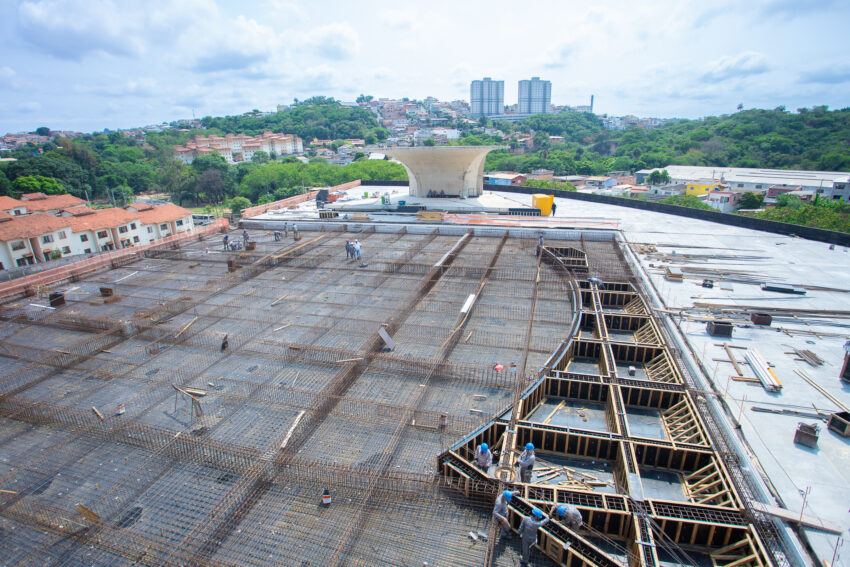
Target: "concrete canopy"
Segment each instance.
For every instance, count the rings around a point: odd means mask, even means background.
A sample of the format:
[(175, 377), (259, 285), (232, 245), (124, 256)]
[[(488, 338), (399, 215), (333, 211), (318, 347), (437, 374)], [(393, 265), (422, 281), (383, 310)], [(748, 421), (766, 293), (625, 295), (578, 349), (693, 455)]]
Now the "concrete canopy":
[(486, 155), (493, 150), (506, 148), (506, 146), (427, 146), (410, 148), (392, 148), (382, 149), (381, 152), (401, 162), (408, 172), (410, 196), (426, 197), (429, 191), (443, 192), (448, 196), (475, 197), (483, 194), (483, 172)]

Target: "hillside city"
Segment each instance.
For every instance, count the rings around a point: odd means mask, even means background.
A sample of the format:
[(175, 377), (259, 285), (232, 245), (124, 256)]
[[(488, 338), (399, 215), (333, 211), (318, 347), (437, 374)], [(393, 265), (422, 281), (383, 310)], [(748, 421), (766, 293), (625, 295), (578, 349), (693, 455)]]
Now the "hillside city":
[[(8, 269), (67, 256), (91, 254), (132, 245), (192, 229), (192, 212), (238, 213), (243, 208), (291, 196), (314, 186), (328, 186), (356, 179), (406, 180), (405, 168), (384, 154), (393, 148), (465, 145), (501, 146), (487, 155), (484, 182), (492, 186), (525, 186), (660, 202), (849, 231), (850, 172), (850, 155), (834, 144), (848, 129), (848, 111), (828, 111), (825, 106), (788, 113), (783, 107), (771, 111), (739, 109), (730, 115), (693, 121), (593, 114), (593, 96), (588, 105), (562, 106), (551, 104), (552, 83), (536, 77), (518, 82), (517, 103), (505, 105), (504, 82), (487, 78), (470, 82), (470, 99), (450, 101), (376, 98), (365, 94), (350, 102), (320, 96), (267, 111), (254, 110), (235, 116), (186, 119), (129, 129), (91, 133), (53, 131), (43, 126), (32, 132), (7, 134), (0, 139), (0, 188), (5, 194), (0, 214), (18, 222), (3, 223), (0, 267)], [(796, 146), (816, 134), (823, 149), (798, 153)], [(802, 121), (811, 132), (793, 130)], [(144, 212), (135, 201), (157, 210)], [(836, 171), (822, 171), (833, 163)]]

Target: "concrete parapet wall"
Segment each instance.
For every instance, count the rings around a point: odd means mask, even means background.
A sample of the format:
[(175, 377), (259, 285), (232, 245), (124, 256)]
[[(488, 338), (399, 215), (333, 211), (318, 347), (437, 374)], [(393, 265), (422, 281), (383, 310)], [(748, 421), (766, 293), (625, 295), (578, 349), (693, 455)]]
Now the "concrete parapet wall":
[(484, 185), (484, 190), (525, 194), (541, 193), (554, 195), (556, 197), (613, 205), (662, 213), (691, 218), (738, 227), (785, 235), (794, 235), (811, 240), (846, 246), (850, 246), (850, 234), (823, 229), (731, 214), (634, 199), (558, 190), (544, 190), (532, 187), (489, 185)]

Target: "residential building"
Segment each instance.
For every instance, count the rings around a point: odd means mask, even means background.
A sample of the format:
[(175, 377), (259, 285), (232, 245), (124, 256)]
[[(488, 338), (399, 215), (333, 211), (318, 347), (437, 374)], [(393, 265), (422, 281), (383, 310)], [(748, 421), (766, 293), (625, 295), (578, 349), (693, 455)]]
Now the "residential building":
[(524, 175), (516, 172), (493, 172), (484, 175), (484, 184), (501, 185), (520, 185), (528, 178)]
[(223, 137), (215, 135), (207, 136), (196, 136), (184, 146), (174, 146), (174, 157), (190, 165), (195, 157), (216, 153), (232, 164), (244, 161), (250, 161), (256, 151), (264, 151), (270, 155), (283, 156), (303, 153), (303, 142), (301, 138), (295, 135), (267, 132), (257, 136), (248, 136), (244, 134), (228, 134)]
[(726, 187), (722, 182), (709, 178), (707, 179), (700, 179), (686, 183), (686, 189), (685, 194), (698, 197), (706, 195), (713, 191), (719, 190), (724, 187)]
[(589, 176), (585, 178), (585, 185), (589, 187), (594, 187), (598, 189), (610, 189), (618, 184), (617, 178), (608, 176)]
[(740, 192), (718, 190), (716, 191), (711, 191), (706, 198), (706, 203), (718, 211), (726, 213), (734, 212), (738, 207), (740, 197), (744, 194)]
[(5, 269), (17, 266), (22, 266), (50, 260), (53, 254), (71, 253), (70, 242), (71, 230), (67, 219), (44, 213), (14, 216), (6, 214), (0, 219), (0, 269)]
[(486, 77), (482, 80), (473, 80), (470, 89), (470, 117), (477, 118), (501, 114), (504, 112), (504, 81), (494, 81), (490, 77)]
[(730, 190), (740, 192), (765, 192), (770, 186), (797, 188), (804, 191), (813, 191), (824, 199), (848, 201), (850, 193), (847, 189), (850, 182), (850, 172), (837, 172), (743, 168), (691, 166), (670, 165), (662, 168), (646, 169), (636, 172), (637, 183), (644, 183), (649, 174), (655, 170), (667, 170), (673, 183), (689, 183), (697, 180), (710, 179), (728, 184)]
[[(170, 203), (156, 206), (149, 203), (134, 203), (125, 209), (116, 207), (94, 210), (66, 199), (73, 206), (59, 209), (52, 205), (45, 205), (44, 201), (66, 196), (57, 195), (43, 199), (30, 197), (26, 202), (8, 198), (0, 201), (0, 206), (23, 212), (13, 214), (0, 210), (0, 269), (49, 261), (52, 257), (88, 254), (148, 243), (166, 236), (193, 229), (192, 212)], [(43, 210), (30, 211), (27, 204), (40, 203)]]
[(540, 114), (550, 112), (551, 100), (551, 82), (547, 80), (542, 80), (538, 77), (532, 77), (532, 80), (523, 80), (519, 81), (518, 90), (518, 114)]

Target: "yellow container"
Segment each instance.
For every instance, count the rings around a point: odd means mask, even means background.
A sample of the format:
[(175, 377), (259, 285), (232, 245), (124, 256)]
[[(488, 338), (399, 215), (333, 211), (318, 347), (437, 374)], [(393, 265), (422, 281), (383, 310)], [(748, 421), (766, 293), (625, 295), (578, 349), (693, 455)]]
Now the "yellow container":
[(540, 209), (542, 216), (550, 216), (552, 212), (552, 206), (555, 198), (551, 195), (541, 194), (532, 194), (532, 207)]

